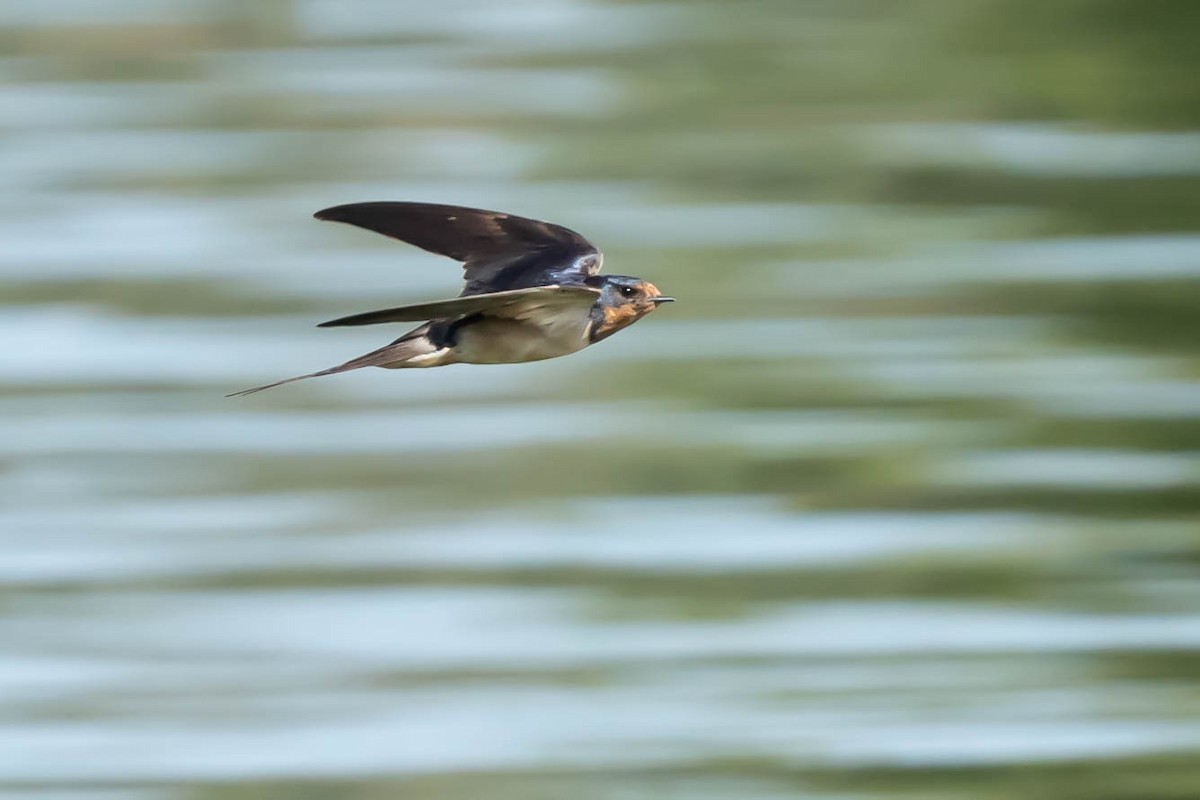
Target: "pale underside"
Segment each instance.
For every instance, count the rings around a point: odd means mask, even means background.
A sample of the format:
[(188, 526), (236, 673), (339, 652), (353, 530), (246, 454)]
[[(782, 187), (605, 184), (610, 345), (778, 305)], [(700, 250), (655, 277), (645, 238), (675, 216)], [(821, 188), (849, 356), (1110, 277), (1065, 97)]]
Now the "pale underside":
[(486, 312), (461, 328), (453, 349), (446, 347), (429, 354), (382, 366), (390, 368), (441, 366), (456, 363), (487, 364), (516, 363), (542, 360), (570, 354), (583, 349), (589, 342), (588, 334), (592, 323), (590, 312), (597, 293), (576, 288), (542, 287), (537, 289), (511, 293), (517, 296), (495, 309), (496, 315)]

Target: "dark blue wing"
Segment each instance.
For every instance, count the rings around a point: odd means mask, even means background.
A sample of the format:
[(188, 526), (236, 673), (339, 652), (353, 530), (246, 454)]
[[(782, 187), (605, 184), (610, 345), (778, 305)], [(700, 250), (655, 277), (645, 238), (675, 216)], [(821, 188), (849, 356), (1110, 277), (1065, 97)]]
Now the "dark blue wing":
[(319, 219), (343, 222), (399, 239), (431, 252), (463, 261), (465, 285), (462, 294), (470, 295), (538, 286), (580, 284), (586, 278), (599, 272), (603, 257), (599, 250), (578, 233), (555, 224), (487, 210), (447, 205), (387, 201), (349, 204), (325, 209), (314, 214)]

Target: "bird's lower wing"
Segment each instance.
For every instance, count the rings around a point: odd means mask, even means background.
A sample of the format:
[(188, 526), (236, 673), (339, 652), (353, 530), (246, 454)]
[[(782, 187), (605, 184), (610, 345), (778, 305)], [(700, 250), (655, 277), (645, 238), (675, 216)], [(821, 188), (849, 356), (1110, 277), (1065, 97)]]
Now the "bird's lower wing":
[(318, 327), (358, 326), (394, 322), (408, 322), (459, 317), (483, 312), (490, 316), (518, 319), (532, 319), (542, 310), (550, 311), (568, 308), (589, 306), (599, 298), (600, 291), (587, 286), (567, 285), (555, 285), (468, 296), (445, 300), (362, 313), (320, 323)]

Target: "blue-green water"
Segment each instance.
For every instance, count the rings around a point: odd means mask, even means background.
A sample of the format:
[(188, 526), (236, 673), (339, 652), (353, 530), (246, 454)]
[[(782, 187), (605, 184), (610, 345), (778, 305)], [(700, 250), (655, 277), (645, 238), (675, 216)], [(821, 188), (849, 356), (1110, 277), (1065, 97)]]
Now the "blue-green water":
[[(1189, 2), (678, 2), (286, 0), (56, 3), (6, 1), (0, 16), (0, 698), (0, 797), (5, 800), (374, 798), (1193, 798), (1200, 795), (1200, 104)], [(364, 232), (310, 220), (319, 207), (369, 199), (415, 199), (489, 207), (566, 223), (602, 245), (608, 271), (641, 275), (682, 300), (598, 347), (550, 363), (392, 373), (371, 369), (228, 401), (234, 390), (337, 363), (388, 341), (392, 329), (315, 330), (324, 318), (458, 292), (456, 265)]]

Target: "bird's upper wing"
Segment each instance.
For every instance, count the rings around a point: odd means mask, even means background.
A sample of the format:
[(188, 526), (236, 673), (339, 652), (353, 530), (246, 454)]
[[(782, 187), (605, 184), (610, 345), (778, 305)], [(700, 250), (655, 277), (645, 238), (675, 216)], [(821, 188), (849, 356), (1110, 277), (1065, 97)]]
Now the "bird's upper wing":
[(317, 327), (357, 326), (393, 322), (408, 322), (459, 317), (479, 313), (489, 316), (536, 322), (541, 316), (552, 316), (565, 310), (589, 308), (602, 295), (599, 290), (585, 286), (569, 284), (565, 285), (544, 286), (468, 296), (445, 300), (362, 313), (322, 323)]
[(488, 210), (437, 204), (380, 201), (340, 205), (316, 212), (315, 218), (347, 223), (404, 241), (431, 252), (464, 262), (465, 296), (543, 285), (581, 283), (585, 278), (599, 272), (602, 260), (601, 252), (580, 234), (559, 225)]

